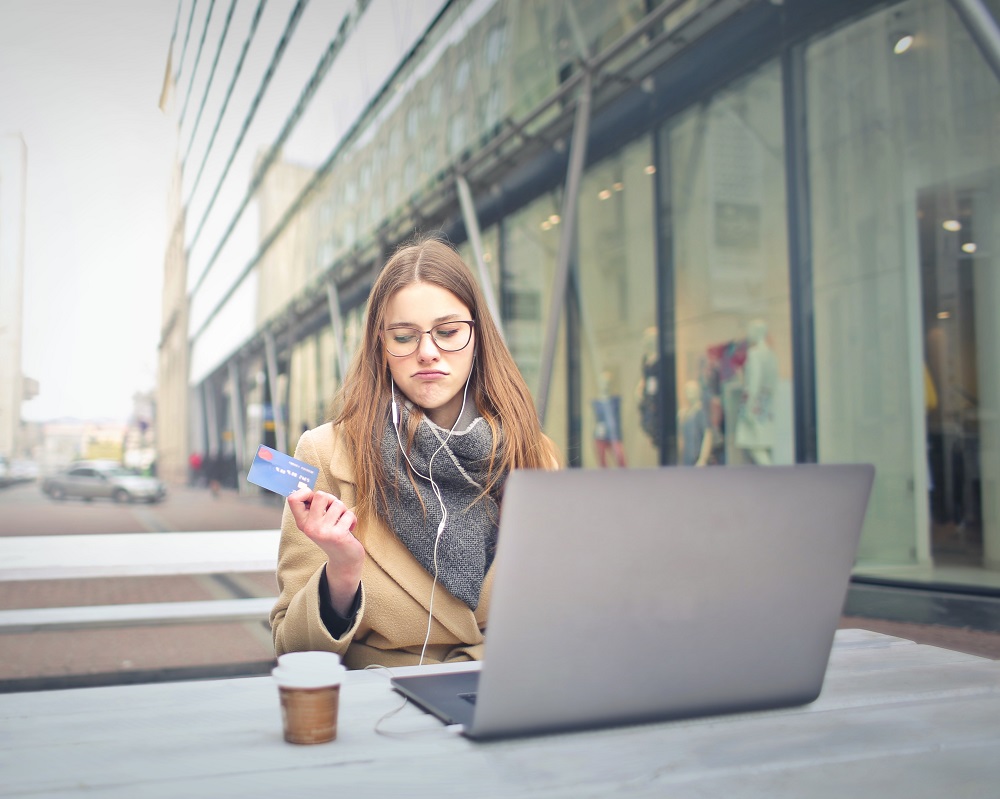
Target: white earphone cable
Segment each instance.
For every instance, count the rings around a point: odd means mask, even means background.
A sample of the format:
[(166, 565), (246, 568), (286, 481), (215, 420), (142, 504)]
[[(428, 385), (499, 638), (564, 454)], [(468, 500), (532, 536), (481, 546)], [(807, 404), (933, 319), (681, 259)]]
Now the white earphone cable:
[(429, 483), (441, 507), (442, 517), (435, 536), (433, 551), (433, 559), (434, 571), (429, 602), (427, 627), (418, 665), (422, 665), (428, 644), (432, 625), (434, 599), (438, 577), (438, 545), (446, 524), (448, 513), (439, 487), (433, 479), (433, 460), (447, 443), (462, 417), (465, 409), (469, 384), (471, 380), (471, 370), (463, 392), (463, 400), (458, 416), (442, 443), (432, 455), (428, 461), (428, 475), (424, 475), (416, 469), (410, 460), (402, 443), (398, 422), (399, 416), (394, 393), (394, 382), (391, 378), (391, 395), (393, 423), (400, 451), (414, 473)]

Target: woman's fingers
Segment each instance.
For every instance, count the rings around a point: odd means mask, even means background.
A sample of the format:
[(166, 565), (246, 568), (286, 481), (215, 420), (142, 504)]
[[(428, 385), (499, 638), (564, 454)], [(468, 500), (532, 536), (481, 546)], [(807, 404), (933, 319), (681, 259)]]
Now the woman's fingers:
[(299, 529), (314, 541), (334, 541), (346, 533), (353, 532), (357, 523), (357, 518), (338, 497), (327, 492), (299, 489), (288, 496), (289, 507)]
[(314, 491), (306, 488), (300, 488), (290, 494), (286, 499), (287, 503), (298, 528), (302, 530), (306, 515), (310, 508)]

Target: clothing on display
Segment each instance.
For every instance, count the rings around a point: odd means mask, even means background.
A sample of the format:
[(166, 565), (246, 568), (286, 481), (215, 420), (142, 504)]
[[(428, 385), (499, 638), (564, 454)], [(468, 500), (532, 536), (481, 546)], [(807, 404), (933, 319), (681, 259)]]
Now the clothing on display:
[(778, 379), (777, 357), (766, 342), (767, 327), (763, 321), (758, 320), (749, 325), (749, 345), (743, 370), (743, 390), (737, 420), (735, 438), (738, 447), (747, 451), (754, 463), (764, 465), (772, 463), (771, 452), (775, 442), (775, 426), (774, 403)]

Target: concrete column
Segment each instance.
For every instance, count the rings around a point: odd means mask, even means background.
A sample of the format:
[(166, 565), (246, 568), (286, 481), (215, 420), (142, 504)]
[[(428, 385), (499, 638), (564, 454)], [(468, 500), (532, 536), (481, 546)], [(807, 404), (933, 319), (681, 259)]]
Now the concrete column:
[(278, 384), (278, 369), (276, 355), (276, 347), (274, 337), (270, 332), (264, 332), (264, 338), (266, 362), (271, 403), (276, 435), (276, 448), (282, 452), (288, 453), (287, 434)]
[[(241, 378), (238, 365), (235, 361), (229, 361), (228, 370), (230, 385), (230, 412), (234, 437), (235, 459), (237, 470), (241, 475), (244, 470), (244, 461), (246, 454), (246, 441), (244, 417), (245, 407), (242, 396)], [(240, 493), (245, 492), (245, 481), (239, 479), (237, 483)]]

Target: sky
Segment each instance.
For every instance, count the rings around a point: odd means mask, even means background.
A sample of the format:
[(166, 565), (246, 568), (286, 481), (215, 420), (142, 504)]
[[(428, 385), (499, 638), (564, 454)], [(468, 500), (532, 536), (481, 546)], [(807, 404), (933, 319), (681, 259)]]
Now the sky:
[(40, 395), (22, 405), (22, 419), (41, 421), (65, 417), (127, 420), (132, 412), (134, 393), (155, 388), (161, 309), (163, 264), (167, 235), (167, 197), (176, 141), (174, 124), (158, 106), (178, 0), (0, 0), (0, 134), (21, 134), (27, 146), (27, 184), (23, 312), (22, 373), (40, 382)]

